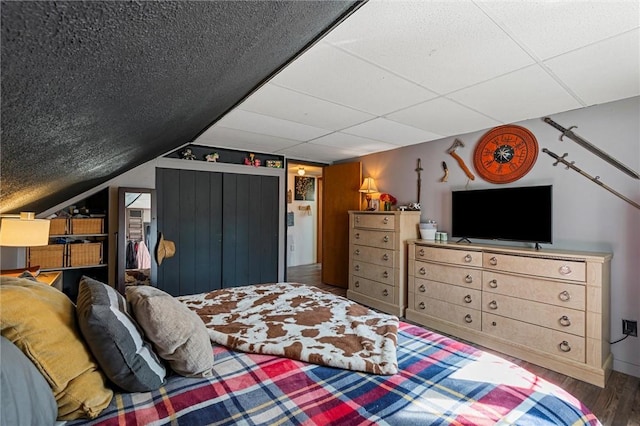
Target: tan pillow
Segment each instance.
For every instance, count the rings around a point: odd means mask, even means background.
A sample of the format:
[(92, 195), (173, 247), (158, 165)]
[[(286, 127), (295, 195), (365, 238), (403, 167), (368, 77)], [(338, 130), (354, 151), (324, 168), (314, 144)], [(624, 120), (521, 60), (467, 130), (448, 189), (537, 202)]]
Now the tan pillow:
[(114, 392), (106, 387), (106, 378), (102, 373), (81, 336), (76, 322), (75, 307), (68, 297), (58, 290), (47, 285), (26, 279), (1, 277), (0, 282), (0, 319), (2, 336), (13, 342), (35, 365), (45, 378), (53, 392), (57, 403), (59, 420), (70, 420), (80, 418), (95, 418), (110, 403)]
[(172, 369), (178, 374), (189, 377), (203, 377), (210, 376), (214, 360), (212, 347), (206, 327), (198, 315), (166, 292), (151, 286), (131, 286), (126, 288), (126, 296), (137, 322), (144, 331), (146, 338), (151, 341), (157, 354), (169, 363)]

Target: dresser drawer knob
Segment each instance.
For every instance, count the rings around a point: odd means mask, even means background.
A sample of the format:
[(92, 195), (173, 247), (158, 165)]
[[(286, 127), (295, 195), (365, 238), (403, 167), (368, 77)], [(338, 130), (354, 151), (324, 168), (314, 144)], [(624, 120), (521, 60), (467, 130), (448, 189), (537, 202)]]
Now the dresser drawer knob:
[(426, 307), (424, 302), (420, 302), (418, 306), (420, 310), (421, 309), (424, 310), (425, 308)]
[(470, 314), (467, 314), (464, 318), (465, 322), (468, 323), (472, 323), (472, 318)]
[(489, 308), (493, 310), (499, 309), (498, 308), (498, 306), (496, 301), (494, 300), (489, 303)]
[(385, 238), (384, 236), (383, 240), (385, 243), (389, 241), (389, 237), (385, 235)]
[(489, 282), (489, 287), (494, 288), (494, 289), (497, 288), (498, 284), (497, 285), (497, 281), (498, 280), (494, 279), (490, 281)]
[(565, 290), (560, 293), (559, 294), (559, 299), (563, 301), (568, 301), (572, 298), (571, 297), (568, 291)]
[(418, 272), (420, 273), (418, 274), (425, 275), (426, 275), (426, 269), (423, 267), (421, 267)]
[(384, 289), (382, 293), (384, 297), (388, 296), (389, 293), (387, 289)]
[(358, 264), (354, 265), (354, 269), (355, 271), (359, 271), (360, 270), (360, 266), (361, 265)]
[(571, 347), (569, 343), (566, 341), (562, 341), (559, 345), (560, 350), (564, 352), (569, 352), (571, 351)]
[(358, 250), (357, 248), (354, 252), (354, 255), (359, 256), (360, 252), (359, 248)]
[(489, 261), (490, 265), (495, 266), (496, 266), (498, 262), (496, 257), (491, 257)]
[(472, 301), (472, 297), (470, 295), (466, 295), (464, 298), (465, 303), (471, 303)]
[(560, 317), (559, 321), (562, 326), (567, 327), (571, 325), (571, 322), (568, 316), (564, 315), (565, 316)]
[(491, 324), (493, 326), (497, 326), (497, 324), (494, 320)]
[(559, 273), (563, 275), (568, 275), (572, 273), (572, 272), (571, 268), (567, 265), (564, 265), (559, 268)]
[(355, 281), (355, 284), (354, 284), (356, 288), (359, 288), (360, 284), (359, 281)]
[(388, 261), (389, 259), (389, 258), (388, 254), (384, 254), (382, 257), (382, 258), (384, 261)]
[(464, 261), (468, 263), (472, 261), (472, 256), (469, 254), (468, 254), (464, 257)]
[(472, 283), (473, 281), (473, 280), (472, 276), (468, 274), (468, 276), (467, 274), (464, 280), (467, 283)]
[(360, 217), (361, 216), (357, 215), (355, 217), (355, 222), (358, 223), (360, 222)]
[(383, 219), (383, 223), (386, 224), (388, 224), (389, 220), (387, 217), (384, 217)]
[(384, 277), (382, 278), (387, 278), (389, 277), (389, 273), (386, 271), (384, 271), (382, 275)]
[(425, 292), (426, 290), (425, 286), (424, 285), (420, 285), (418, 289), (421, 292)]
[(418, 252), (419, 256), (423, 257), (425, 255), (425, 251), (422, 247)]
[(354, 237), (355, 239), (359, 239), (360, 238), (360, 234), (359, 233), (355, 233)]

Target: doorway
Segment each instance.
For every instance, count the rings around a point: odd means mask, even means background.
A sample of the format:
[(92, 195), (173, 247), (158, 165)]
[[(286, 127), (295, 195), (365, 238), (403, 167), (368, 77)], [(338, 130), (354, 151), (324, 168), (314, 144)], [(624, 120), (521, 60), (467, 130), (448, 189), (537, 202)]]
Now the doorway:
[(321, 268), (322, 260), (322, 196), (323, 166), (318, 164), (294, 160), (287, 160), (287, 220), (286, 245), (287, 277), (292, 273), (295, 278), (294, 268), (308, 266), (316, 269)]
[(154, 190), (138, 188), (119, 188), (118, 203), (119, 224), (118, 237), (118, 262), (118, 276), (117, 283), (119, 291), (124, 294), (127, 285), (152, 285), (151, 273), (152, 263), (151, 256), (152, 251), (151, 247), (155, 239), (152, 236), (152, 225), (154, 214), (152, 210)]

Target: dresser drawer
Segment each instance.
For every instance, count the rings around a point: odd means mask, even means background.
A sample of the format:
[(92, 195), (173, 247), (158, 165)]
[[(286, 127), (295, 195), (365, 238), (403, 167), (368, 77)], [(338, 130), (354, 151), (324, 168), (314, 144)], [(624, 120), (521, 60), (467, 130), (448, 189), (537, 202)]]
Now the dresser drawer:
[(416, 278), (414, 283), (415, 289), (408, 289), (412, 292), (435, 299), (446, 301), (457, 305), (464, 306), (478, 310), (481, 310), (481, 291), (474, 289), (452, 285), (434, 281), (420, 279)]
[(382, 231), (370, 230), (354, 229), (352, 232), (352, 238), (350, 242), (355, 245), (361, 245), (381, 248), (392, 249), (396, 247), (395, 243), (396, 235), (394, 231)]
[(358, 245), (352, 245), (351, 253), (353, 261), (362, 261), (374, 264), (387, 266), (391, 268), (396, 267), (396, 250), (380, 248)]
[(447, 321), (455, 324), (476, 330), (481, 330), (481, 311), (457, 305), (440, 300), (434, 299), (416, 294), (409, 294), (409, 304), (408, 308), (416, 312), (435, 317), (441, 320)]
[(566, 333), (561, 332), (511, 319), (496, 315), (482, 312), (482, 331), (494, 336), (516, 343), (572, 360), (585, 363), (585, 338)]
[(350, 285), (350, 290), (368, 296), (390, 304), (397, 303), (396, 296), (396, 292), (394, 287), (385, 284), (360, 277), (353, 276)]
[(388, 285), (394, 285), (399, 281), (395, 274), (399, 274), (397, 269), (391, 268), (386, 266), (376, 265), (369, 263), (354, 260), (351, 263), (351, 273), (357, 277), (361, 277), (384, 283)]
[(509, 295), (520, 298), (563, 307), (580, 310), (584, 310), (586, 301), (585, 289), (585, 285), (561, 282), (504, 274), (488, 271), (483, 271), (482, 276), (482, 289), (489, 292)]
[(426, 260), (451, 264), (458, 265), (481, 267), (482, 265), (482, 253), (478, 251), (440, 248), (416, 245), (415, 248), (415, 258), (418, 260)]
[(580, 336), (585, 336), (585, 312), (583, 311), (554, 306), (503, 295), (484, 292), (482, 296), (482, 311), (521, 321)]
[(431, 262), (416, 262), (414, 274), (416, 278), (425, 279), (435, 281), (477, 289), (481, 289), (482, 285), (482, 271), (479, 269), (463, 268), (454, 266), (430, 263)]
[(355, 222), (351, 225), (355, 228), (367, 228), (385, 230), (395, 230), (395, 216), (391, 214), (357, 214), (353, 214), (353, 222)]
[(500, 271), (515, 272), (523, 274), (566, 280), (584, 282), (586, 279), (586, 263), (578, 261), (541, 258), (499, 254), (495, 253), (483, 253), (483, 261), (482, 266), (487, 269)]

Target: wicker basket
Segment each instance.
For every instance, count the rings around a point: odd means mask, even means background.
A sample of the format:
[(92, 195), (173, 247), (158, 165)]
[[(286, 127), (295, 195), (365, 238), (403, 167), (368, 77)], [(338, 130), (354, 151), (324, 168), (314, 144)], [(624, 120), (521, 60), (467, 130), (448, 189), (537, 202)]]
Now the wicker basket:
[(72, 267), (94, 265), (102, 264), (102, 242), (96, 242), (94, 243), (84, 243), (68, 244), (68, 265), (66, 266)]
[(54, 218), (50, 220), (50, 226), (49, 235), (63, 235), (68, 233), (68, 218)]
[(103, 234), (103, 226), (104, 218), (72, 218), (70, 220), (71, 224), (70, 229), (72, 234)]
[(65, 244), (53, 244), (53, 245), (29, 247), (27, 252), (28, 264), (29, 267), (34, 266), (39, 266), (43, 269), (54, 268), (59, 268), (64, 266)]

